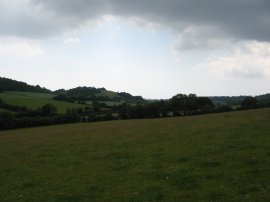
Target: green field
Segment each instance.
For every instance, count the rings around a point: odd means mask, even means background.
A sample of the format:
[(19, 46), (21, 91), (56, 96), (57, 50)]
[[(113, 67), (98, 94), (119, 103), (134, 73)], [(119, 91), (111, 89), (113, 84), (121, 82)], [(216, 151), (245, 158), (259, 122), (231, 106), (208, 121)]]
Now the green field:
[(110, 98), (113, 98), (118, 97), (120, 96), (116, 94), (118, 93), (112, 91), (106, 90), (102, 90), (100, 93), (96, 93), (95, 96), (99, 97), (100, 96), (106, 96)]
[(3, 112), (10, 111), (5, 109), (0, 108), (0, 112)]
[(56, 106), (58, 110), (59, 113), (65, 113), (67, 109), (71, 108), (75, 108), (84, 107), (84, 105), (59, 101), (52, 100), (52, 97), (55, 95), (42, 93), (23, 92), (9, 91), (5, 91), (7, 92), (0, 93), (0, 99), (9, 104), (16, 105), (25, 106), (29, 108), (36, 108), (44, 106), (46, 104), (50, 103)]
[(119, 121), (75, 124), (33, 128), (5, 131), (0, 132), (0, 201), (159, 201), (270, 201), (270, 109), (254, 110), (198, 116), (160, 119)]

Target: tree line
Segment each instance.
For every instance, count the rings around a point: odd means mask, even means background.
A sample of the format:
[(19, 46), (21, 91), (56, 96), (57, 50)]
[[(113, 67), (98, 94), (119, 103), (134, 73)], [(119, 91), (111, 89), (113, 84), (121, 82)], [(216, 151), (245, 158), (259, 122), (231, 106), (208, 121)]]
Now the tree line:
[[(209, 98), (205, 97), (198, 97), (194, 94), (184, 95), (186, 94), (178, 94), (167, 100), (162, 100), (150, 102), (143, 104), (133, 104), (123, 103), (119, 105), (115, 105), (110, 107), (106, 106), (106, 104), (94, 101), (92, 107), (88, 106), (75, 109), (68, 109), (65, 114), (58, 114), (55, 106), (51, 104), (47, 104), (37, 109), (30, 109), (26, 107), (8, 104), (0, 100), (0, 108), (13, 111), (13, 112), (8, 111), (0, 112), (0, 129), (6, 129), (37, 126), (78, 122), (88, 122), (103, 121), (121, 119), (135, 119), (154, 118), (176, 116), (187, 116), (212, 113), (227, 112), (235, 110), (242, 110), (266, 107), (270, 107), (270, 102), (259, 102), (255, 97), (245, 97), (240, 106), (234, 109), (227, 105), (221, 105), (215, 106)], [(106, 111), (100, 109), (103, 107), (108, 107)]]
[(10, 111), (6, 111), (0, 112), (0, 129), (7, 129), (20, 128), (38, 126), (58, 124), (71, 123), (80, 121), (80, 116), (77, 110), (78, 109), (68, 109), (65, 114), (57, 114), (57, 109), (54, 105), (50, 104), (47, 104), (37, 109), (31, 109), (14, 105), (7, 104), (0, 100), (0, 108), (8, 110), (12, 110), (12, 112)]
[(51, 93), (51, 91), (49, 89), (43, 88), (38, 85), (34, 86), (32, 85), (28, 85), (27, 83), (14, 80), (2, 77), (0, 77), (0, 92), (7, 91), (14, 91), (31, 92), (47, 93)]
[[(194, 94), (184, 95), (186, 94), (179, 94), (175, 96), (168, 100), (161, 100), (143, 104), (131, 105), (133, 104), (124, 103), (116, 106), (112, 106), (110, 111), (104, 111), (94, 110), (94, 108), (80, 109), (79, 112), (84, 117), (84, 121), (98, 121), (118, 119), (133, 119), (154, 118), (176, 116), (187, 116), (205, 114), (213, 113), (228, 112), (238, 110), (255, 109), (257, 108), (270, 107), (270, 102), (266, 103), (259, 102), (256, 98), (252, 97), (245, 97), (241, 102), (239, 107), (233, 108), (228, 105), (214, 105), (210, 99), (206, 97), (198, 97)], [(112, 116), (112, 113), (117, 113), (119, 116)], [(94, 102), (98, 104), (98, 102)]]
[(100, 95), (96, 95), (103, 91), (107, 91), (106, 90), (105, 88), (101, 88), (87, 87), (83, 86), (85, 87), (78, 87), (67, 90), (61, 89), (53, 92), (57, 95), (52, 99), (56, 100), (70, 102), (74, 103), (75, 102), (80, 102), (82, 103), (88, 101), (123, 101), (123, 100), (132, 102), (137, 103), (141, 102), (140, 103), (144, 102), (144, 99), (140, 96), (132, 96), (131, 94), (124, 92), (119, 92), (115, 93), (115, 96)]

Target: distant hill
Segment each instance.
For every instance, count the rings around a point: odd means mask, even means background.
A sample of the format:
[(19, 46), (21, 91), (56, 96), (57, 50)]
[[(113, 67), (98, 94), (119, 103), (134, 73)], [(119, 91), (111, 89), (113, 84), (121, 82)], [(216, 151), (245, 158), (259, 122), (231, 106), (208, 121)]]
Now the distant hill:
[[(146, 101), (142, 96), (134, 96), (128, 93), (124, 92), (118, 92), (110, 91), (104, 88), (100, 88), (81, 86), (67, 90), (63, 89), (55, 90), (57, 91), (52, 91), (46, 88), (42, 87), (38, 85), (30, 85), (24, 82), (13, 80), (8, 78), (0, 77), (0, 91), (32, 92), (37, 93), (48, 93), (56, 95), (55, 100), (72, 102), (83, 101), (100, 101), (123, 102), (125, 101), (133, 103), (142, 103)], [(236, 106), (240, 104), (243, 99), (248, 96), (240, 95), (242, 96), (215, 96), (209, 97), (215, 105), (225, 105)], [(270, 93), (262, 95), (256, 96), (255, 97), (257, 100), (263, 103), (267, 103), (270, 102)]]
[(257, 96), (255, 96), (255, 98), (262, 102), (269, 102), (270, 100), (270, 93), (266, 94)]
[[(115, 92), (107, 90), (104, 88), (87, 87), (85, 86), (81, 87), (81, 86), (67, 90), (63, 89), (55, 90), (57, 91), (52, 91), (46, 88), (42, 87), (38, 85), (34, 86), (35, 85), (30, 85), (24, 82), (2, 77), (0, 77), (0, 92), (7, 91), (26, 92), (45, 93), (49, 93), (57, 95), (62, 97), (57, 97), (60, 98), (56, 100), (63, 100), (61, 101), (70, 100), (71, 97), (73, 101), (74, 100), (85, 100), (108, 101), (125, 101), (138, 102), (142, 102), (145, 100), (140, 96), (134, 96), (128, 93), (124, 92)], [(64, 95), (65, 97), (64, 99), (63, 97)]]
[(105, 101), (125, 101), (138, 102), (142, 102), (145, 100), (140, 96), (134, 96), (128, 93), (124, 92), (117, 92), (109, 91), (104, 88), (100, 88), (90, 87), (82, 86), (84, 87), (78, 87), (67, 90), (61, 89), (54, 91), (54, 93), (58, 95), (55, 99), (62, 100), (68, 100), (72, 99), (84, 101), (88, 100)]
[(246, 96), (212, 96), (214, 97), (209, 97), (214, 104), (229, 105), (236, 105), (240, 103)]
[[(242, 100), (249, 96), (247, 96), (241, 95), (243, 96), (217, 96), (209, 97), (214, 104), (219, 104), (223, 105), (224, 104), (231, 105), (235, 105), (240, 104)], [(267, 94), (257, 96), (253, 96), (259, 101), (264, 102), (269, 102), (270, 100), (270, 95), (269, 93)]]
[(29, 92), (47, 93), (51, 93), (51, 91), (49, 89), (43, 88), (38, 85), (34, 86), (35, 85), (30, 85), (24, 82), (14, 80), (2, 77), (0, 77), (0, 92), (3, 91), (12, 91)]
[[(60, 101), (56, 101), (51, 99), (55, 96), (53, 94), (47, 93), (26, 92), (12, 91), (6, 91), (1, 93), (0, 94), (0, 100), (4, 101), (6, 103), (13, 105), (22, 106), (26, 107), (30, 109), (35, 109), (40, 108), (45, 105), (49, 103), (53, 104), (57, 109), (59, 114), (63, 114), (65, 113), (67, 109), (78, 108), (86, 106), (81, 104), (75, 103), (71, 103)], [(1, 111), (1, 106), (0, 109)]]
[(83, 86), (85, 87), (78, 87), (67, 90), (61, 89), (55, 91), (54, 93), (56, 94), (60, 94), (68, 96), (93, 96), (98, 93), (100, 93), (103, 88), (101, 89), (102, 88), (89, 87)]

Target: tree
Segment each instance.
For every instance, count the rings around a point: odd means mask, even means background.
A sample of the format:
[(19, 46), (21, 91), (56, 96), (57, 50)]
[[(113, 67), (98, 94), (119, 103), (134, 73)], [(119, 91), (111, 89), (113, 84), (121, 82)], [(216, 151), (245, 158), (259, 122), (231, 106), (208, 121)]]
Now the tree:
[(207, 97), (198, 97), (197, 102), (198, 108), (203, 109), (210, 109), (214, 107), (214, 105), (212, 101)]
[(244, 99), (241, 103), (241, 108), (244, 109), (249, 109), (256, 108), (258, 105), (258, 100), (255, 98), (251, 96), (249, 96), (245, 98)]
[(81, 107), (79, 108), (77, 108), (77, 112), (80, 114), (83, 114), (83, 108)]
[(170, 99), (172, 110), (179, 113), (180, 112), (186, 109), (186, 98), (187, 96), (183, 94), (178, 94), (174, 96)]
[(44, 88), (42, 88), (39, 86), (28, 85), (27, 83), (22, 82), (6, 78), (2, 77), (0, 77), (0, 85), (2, 89), (2, 90), (17, 91), (34, 92), (48, 93), (52, 91), (49, 90)]
[(95, 101), (93, 101), (93, 111), (95, 112), (99, 112), (101, 109), (99, 102)]
[(119, 110), (118, 109), (119, 115), (119, 117), (122, 119), (126, 119), (130, 118), (130, 108), (131, 108), (126, 102), (118, 106)]
[(9, 112), (0, 112), (0, 129), (4, 129), (13, 128), (15, 126), (15, 122), (13, 114)]
[(80, 116), (77, 110), (78, 109), (68, 109), (66, 112), (66, 116), (67, 122), (79, 122), (80, 120)]
[(48, 116), (55, 115), (57, 112), (57, 108), (52, 104), (51, 103), (44, 105), (41, 109), (42, 113), (44, 116)]

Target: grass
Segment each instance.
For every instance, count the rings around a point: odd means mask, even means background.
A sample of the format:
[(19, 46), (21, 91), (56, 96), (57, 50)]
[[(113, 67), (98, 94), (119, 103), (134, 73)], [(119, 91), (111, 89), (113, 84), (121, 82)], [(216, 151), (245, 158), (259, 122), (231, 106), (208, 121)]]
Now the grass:
[(73, 124), (5, 131), (0, 132), (0, 201), (159, 201), (270, 201), (270, 109), (254, 110), (198, 116), (161, 119), (121, 121)]
[(118, 93), (111, 91), (105, 90), (101, 90), (101, 92), (99, 93), (94, 94), (98, 97), (101, 96), (106, 96), (110, 98), (113, 98), (118, 97), (120, 96), (116, 94)]
[(10, 111), (2, 108), (1, 108), (0, 107), (0, 112), (5, 112)]
[(44, 106), (46, 104), (50, 103), (56, 106), (58, 110), (59, 113), (65, 113), (68, 108), (75, 108), (84, 107), (84, 105), (74, 103), (70, 103), (59, 101), (52, 100), (52, 97), (55, 95), (42, 93), (23, 92), (9, 91), (5, 91), (7, 92), (0, 93), (0, 99), (9, 104), (16, 105), (25, 106), (29, 108), (36, 108)]

